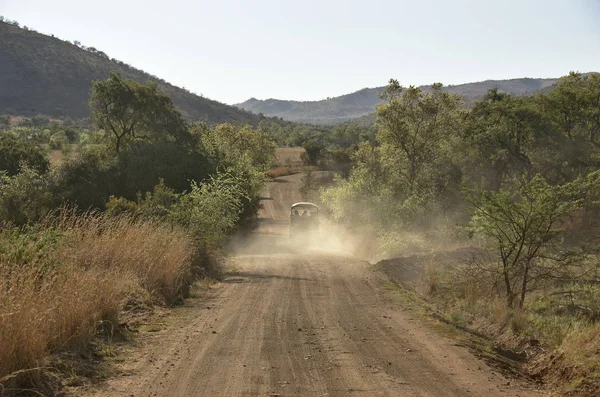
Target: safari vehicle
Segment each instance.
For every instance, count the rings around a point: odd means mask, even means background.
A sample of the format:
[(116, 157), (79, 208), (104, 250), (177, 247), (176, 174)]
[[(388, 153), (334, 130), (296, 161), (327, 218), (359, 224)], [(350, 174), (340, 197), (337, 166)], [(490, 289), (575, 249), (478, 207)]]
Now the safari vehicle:
[(291, 205), (290, 220), (290, 227), (289, 232), (290, 238), (307, 237), (318, 232), (319, 224), (319, 207), (313, 203), (307, 202), (299, 202)]

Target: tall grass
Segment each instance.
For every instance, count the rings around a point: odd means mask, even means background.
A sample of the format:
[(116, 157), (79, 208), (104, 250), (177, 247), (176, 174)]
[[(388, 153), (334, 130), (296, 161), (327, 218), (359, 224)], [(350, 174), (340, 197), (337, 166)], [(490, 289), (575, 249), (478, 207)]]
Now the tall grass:
[[(78, 215), (67, 211), (46, 221), (33, 229), (23, 230), (8, 229), (0, 232), (0, 379), (21, 370), (41, 367), (49, 354), (66, 349), (83, 349), (102, 325), (117, 326), (119, 312), (127, 301), (142, 292), (156, 300), (166, 303), (174, 302), (185, 290), (190, 281), (195, 248), (192, 238), (183, 230), (151, 221), (143, 221), (124, 216), (114, 218), (90, 213)], [(31, 384), (37, 373), (31, 372), (25, 382)]]

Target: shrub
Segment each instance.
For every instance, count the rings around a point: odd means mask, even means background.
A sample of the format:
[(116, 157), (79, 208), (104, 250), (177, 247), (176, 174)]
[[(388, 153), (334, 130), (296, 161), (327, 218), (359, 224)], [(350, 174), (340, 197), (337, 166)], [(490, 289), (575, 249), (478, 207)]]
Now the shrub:
[(233, 230), (243, 210), (242, 198), (245, 196), (241, 181), (227, 174), (221, 174), (202, 185), (194, 183), (190, 192), (181, 196), (179, 202), (174, 206), (170, 218), (189, 229), (202, 245), (218, 245), (223, 242), (228, 233)]
[(162, 179), (164, 184), (178, 192), (189, 190), (190, 180), (202, 182), (215, 172), (215, 168), (205, 154), (187, 148), (176, 143), (168, 142), (159, 143), (141, 143), (127, 151), (121, 151), (118, 156), (116, 166), (120, 172), (113, 177), (119, 180), (119, 189), (110, 193), (115, 195), (125, 197), (131, 200), (136, 199), (137, 193), (151, 191)]
[(52, 194), (50, 190), (52, 176), (48, 174), (41, 174), (36, 170), (26, 165), (22, 165), (22, 172), (14, 176), (10, 176), (6, 173), (0, 173), (0, 219), (4, 222), (12, 223), (18, 225), (22, 225), (37, 221), (47, 214), (52, 207)]
[(9, 131), (4, 133), (0, 136), (0, 170), (6, 171), (8, 175), (12, 176), (20, 172), (21, 167), (23, 163), (27, 164), (32, 168), (42, 173), (49, 171), (49, 162), (44, 152), (40, 146), (27, 140), (15, 138)]
[(52, 188), (58, 206), (64, 200), (85, 210), (92, 208), (97, 209), (104, 209), (106, 202), (111, 195), (119, 195), (120, 187), (119, 172), (116, 159), (110, 156), (106, 151), (98, 150), (89, 150), (80, 154), (75, 158), (64, 163), (56, 170), (56, 180)]
[(49, 147), (54, 150), (58, 149), (62, 149), (64, 147), (69, 144), (69, 140), (67, 136), (64, 131), (58, 131), (51, 135), (49, 141)]

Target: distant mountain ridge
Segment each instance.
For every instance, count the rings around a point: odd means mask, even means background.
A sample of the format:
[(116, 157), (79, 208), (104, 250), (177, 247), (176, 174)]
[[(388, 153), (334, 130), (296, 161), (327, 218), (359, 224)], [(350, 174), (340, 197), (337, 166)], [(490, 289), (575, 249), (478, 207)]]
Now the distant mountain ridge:
[[(370, 115), (375, 111), (376, 106), (384, 102), (379, 97), (379, 93), (385, 91), (386, 86), (372, 88), (365, 88), (349, 94), (318, 101), (299, 101), (272, 99), (260, 100), (253, 98), (235, 105), (240, 108), (255, 113), (261, 113), (269, 117), (278, 117), (290, 121), (320, 124), (334, 124), (348, 121)], [(519, 78), (504, 80), (491, 80), (455, 85), (444, 86), (444, 90), (461, 95), (467, 106), (471, 105), (486, 94), (489, 89), (496, 87), (501, 91), (517, 95), (524, 95), (548, 89), (557, 83), (558, 78)], [(432, 86), (420, 86), (423, 90), (428, 91)]]
[(0, 22), (0, 114), (8, 114), (30, 116), (38, 114), (59, 117), (83, 118), (89, 116), (88, 103), (92, 80), (106, 79), (110, 72), (119, 72), (123, 77), (143, 83), (153, 81), (164, 91), (171, 96), (174, 104), (187, 120), (201, 120), (211, 123), (227, 122), (256, 124), (260, 121), (260, 117), (244, 110), (196, 95), (184, 89), (177, 87), (117, 60), (111, 59), (104, 53), (93, 48), (85, 49), (76, 44), (19, 27), (12, 23)]

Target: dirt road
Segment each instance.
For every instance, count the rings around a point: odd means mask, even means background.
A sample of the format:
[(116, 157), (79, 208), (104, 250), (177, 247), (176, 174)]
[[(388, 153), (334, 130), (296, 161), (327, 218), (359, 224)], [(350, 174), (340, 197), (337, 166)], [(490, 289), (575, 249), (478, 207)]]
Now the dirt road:
[(191, 309), (189, 318), (166, 332), (157, 334), (128, 368), (128, 375), (111, 381), (97, 394), (112, 396), (431, 396), (519, 396), (540, 395), (498, 375), (464, 348), (424, 327), (419, 321), (392, 301), (381, 285), (380, 276), (365, 262), (339, 253), (339, 247), (329, 247), (326, 239), (317, 251), (289, 245), (287, 237), (287, 216), (290, 203), (299, 200), (297, 190), (299, 179), (297, 175), (283, 178), (271, 184), (264, 200), (263, 220), (250, 245), (239, 243), (229, 277), (212, 290), (209, 298)]

